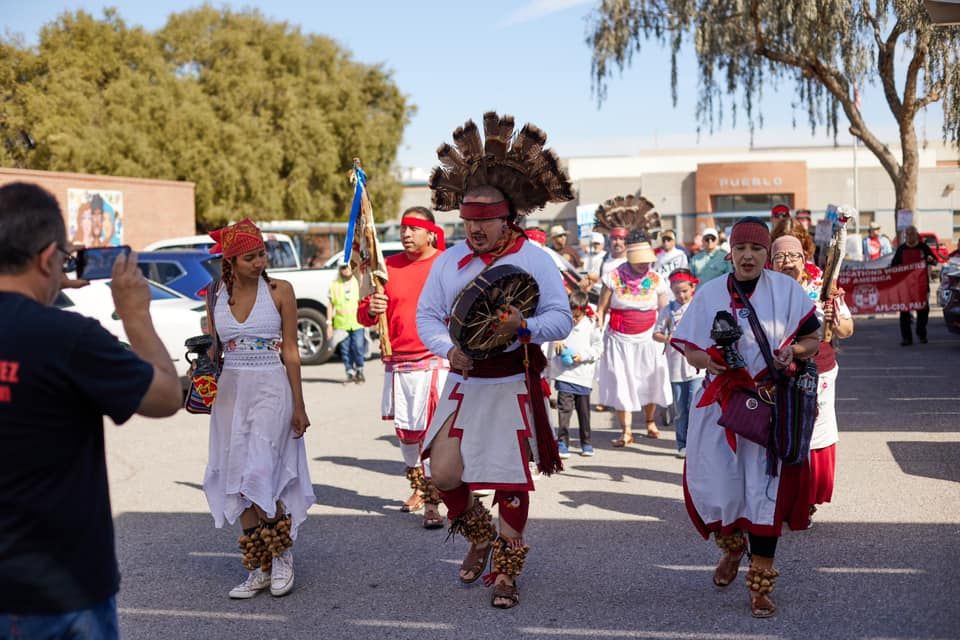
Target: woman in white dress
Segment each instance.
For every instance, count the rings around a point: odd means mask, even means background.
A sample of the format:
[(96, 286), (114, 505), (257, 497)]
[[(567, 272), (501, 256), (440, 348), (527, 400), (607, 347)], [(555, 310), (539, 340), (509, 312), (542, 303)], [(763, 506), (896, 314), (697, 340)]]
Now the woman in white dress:
[(297, 336), (297, 308), (291, 284), (269, 278), (265, 271), (267, 258), (260, 230), (249, 220), (242, 221), (210, 234), (218, 243), (210, 252), (222, 252), (222, 279), (217, 285), (211, 313), (208, 305), (208, 327), (218, 335), (223, 352), (223, 368), (218, 381), (218, 391), (211, 415), (208, 461), (203, 486), (217, 529), (239, 519), (244, 532), (239, 540), (246, 568), (250, 571), (245, 581), (230, 591), (230, 598), (250, 598), (269, 586), (272, 596), (283, 596), (292, 589), (294, 578), (291, 547), (310, 505), (315, 502), (302, 435), (310, 424), (304, 407)]
[(632, 232), (627, 241), (627, 260), (602, 278), (603, 288), (598, 306), (601, 319), (609, 315), (609, 323), (604, 338), (603, 356), (598, 367), (598, 380), (600, 404), (614, 407), (622, 433), (621, 437), (613, 441), (614, 447), (623, 447), (634, 442), (631, 426), (631, 413), (642, 409), (645, 417), (647, 437), (659, 438), (659, 432), (654, 421), (656, 405), (667, 406), (673, 401), (666, 359), (663, 355), (663, 346), (654, 341), (653, 336), (659, 309), (667, 304), (670, 290), (666, 279), (651, 268), (656, 258), (643, 232)]

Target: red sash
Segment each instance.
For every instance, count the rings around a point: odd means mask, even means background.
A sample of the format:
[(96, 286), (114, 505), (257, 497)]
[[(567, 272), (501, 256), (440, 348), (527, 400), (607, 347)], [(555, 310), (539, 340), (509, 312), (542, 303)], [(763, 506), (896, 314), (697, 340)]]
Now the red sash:
[(611, 309), (609, 325), (610, 329), (625, 334), (639, 334), (648, 330), (655, 324), (657, 317), (657, 310), (641, 310)]

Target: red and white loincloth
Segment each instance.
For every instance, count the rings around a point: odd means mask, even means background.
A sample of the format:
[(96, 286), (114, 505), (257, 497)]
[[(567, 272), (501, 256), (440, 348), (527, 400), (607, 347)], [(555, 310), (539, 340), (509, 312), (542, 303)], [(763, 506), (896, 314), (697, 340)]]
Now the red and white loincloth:
[(422, 442), (433, 414), (439, 402), (439, 393), (445, 382), (449, 368), (447, 361), (440, 358), (432, 357), (416, 361), (404, 362), (385, 362), (385, 374), (381, 409), (383, 420), (393, 420), (398, 438), (402, 444), (418, 444)]
[[(441, 394), (440, 401), (424, 442), (424, 458), (428, 457), (431, 443), (451, 416), (453, 421), (448, 436), (460, 439), (460, 450), (464, 466), (462, 480), (472, 489), (498, 489), (518, 491), (533, 491), (534, 486), (528, 462), (532, 459), (539, 463), (537, 443), (535, 437), (532, 409), (523, 374), (499, 378), (465, 378), (451, 371)], [(549, 404), (545, 398), (544, 402), (549, 415)]]

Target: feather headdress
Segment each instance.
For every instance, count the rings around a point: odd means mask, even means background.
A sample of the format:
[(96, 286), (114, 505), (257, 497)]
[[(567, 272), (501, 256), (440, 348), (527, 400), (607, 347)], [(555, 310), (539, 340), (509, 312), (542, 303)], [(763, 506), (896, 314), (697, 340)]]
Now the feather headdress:
[(648, 239), (655, 239), (661, 228), (660, 214), (655, 210), (655, 205), (643, 196), (626, 195), (628, 196), (618, 196), (599, 205), (595, 214), (595, 221), (594, 230), (606, 235), (610, 234), (613, 229), (620, 228), (625, 229), (629, 232), (640, 232)]
[(542, 130), (531, 124), (527, 124), (515, 134), (513, 116), (501, 115), (491, 111), (483, 115), (483, 136), (474, 122), (470, 120), (453, 132), (453, 145), (445, 143), (436, 150), (441, 165), (434, 168), (429, 181), (434, 210), (447, 211), (460, 208), (464, 195), (471, 189), (481, 186), (491, 186), (501, 191), (520, 216), (540, 208), (549, 202), (561, 202), (573, 199), (572, 185), (555, 152), (544, 148), (547, 137)]

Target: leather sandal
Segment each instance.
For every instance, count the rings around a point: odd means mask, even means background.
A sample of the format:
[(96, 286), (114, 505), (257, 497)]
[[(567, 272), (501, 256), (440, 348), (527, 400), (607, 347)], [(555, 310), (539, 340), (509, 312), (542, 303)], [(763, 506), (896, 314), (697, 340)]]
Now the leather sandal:
[(654, 422), (647, 422), (647, 428), (646, 437), (653, 439), (659, 439), (659, 431)]
[(443, 528), (445, 523), (443, 517), (435, 510), (433, 511), (425, 510), (422, 525), (424, 529), (436, 529)]
[(418, 495), (412, 496), (413, 500), (411, 503), (410, 498), (402, 504), (400, 511), (406, 513), (415, 512), (421, 509), (424, 505), (424, 501), (422, 497)]
[(623, 448), (628, 445), (635, 443), (634, 439), (631, 434), (627, 434), (611, 441), (612, 446), (616, 448)]
[[(519, 592), (515, 580), (513, 585), (502, 583), (495, 583), (491, 598), (491, 603), (495, 608), (508, 609), (515, 607), (519, 604)], [(507, 600), (508, 602), (504, 603), (502, 602), (498, 603), (497, 600)]]
[(751, 613), (754, 618), (768, 618), (776, 614), (777, 609), (776, 605), (768, 595), (751, 593)]
[(741, 561), (745, 551), (741, 551), (736, 553), (726, 552), (722, 555), (714, 573), (713, 582), (717, 587), (726, 587), (736, 579)]
[(769, 618), (776, 613), (777, 607), (769, 595), (774, 589), (779, 572), (774, 569), (762, 569), (758, 567), (751, 566), (747, 573), (746, 582), (749, 591), (752, 616), (756, 618)]
[(471, 544), (470, 548), (461, 565), (460, 570), (465, 572), (472, 573), (472, 577), (466, 578), (459, 576), (460, 581), (465, 584), (471, 584), (480, 578), (488, 563), (493, 547), (493, 543), (488, 543), (484, 548), (478, 549), (475, 545)]

